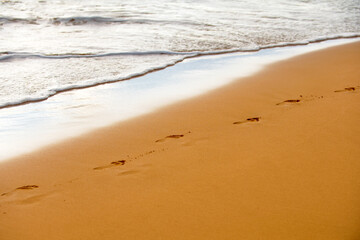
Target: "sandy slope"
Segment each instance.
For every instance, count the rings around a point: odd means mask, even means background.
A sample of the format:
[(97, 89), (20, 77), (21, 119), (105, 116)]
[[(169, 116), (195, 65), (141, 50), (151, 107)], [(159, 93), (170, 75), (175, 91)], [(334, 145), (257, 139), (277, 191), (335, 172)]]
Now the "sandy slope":
[(357, 42), (304, 55), (272, 65), (257, 75), (244, 79), (200, 97), (182, 102), (142, 117), (97, 131), (1, 164), (0, 173), (0, 239), (228, 239), (360, 239), (360, 43)]

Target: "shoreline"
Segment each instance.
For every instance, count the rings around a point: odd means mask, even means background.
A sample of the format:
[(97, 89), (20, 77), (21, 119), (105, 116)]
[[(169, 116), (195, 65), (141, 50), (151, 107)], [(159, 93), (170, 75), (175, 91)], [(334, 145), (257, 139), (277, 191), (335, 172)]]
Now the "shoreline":
[(0, 235), (5, 239), (34, 239), (38, 238), (61, 239), (156, 239), (161, 238), (188, 239), (353, 239), (360, 234), (359, 183), (360, 164), (356, 158), (359, 154), (360, 130), (358, 123), (360, 119), (360, 69), (360, 43), (356, 42), (309, 53), (269, 65), (254, 75), (232, 83), (203, 95), (165, 107), (155, 112), (60, 143), (0, 164)]
[(0, 123), (1, 127), (0, 144), (0, 161), (32, 152), (52, 144), (85, 134), (94, 130), (151, 113), (169, 105), (206, 94), (229, 84), (237, 79), (250, 76), (260, 71), (265, 67), (271, 64), (314, 51), (355, 41), (355, 39), (347, 40), (334, 40), (302, 46), (284, 47), (272, 49), (267, 49), (250, 53), (231, 53), (223, 55), (206, 56), (187, 60), (170, 68), (128, 81), (102, 85), (97, 87), (68, 92), (54, 96), (46, 101), (0, 110)]
[(111, 56), (142, 55), (149, 55), (153, 54), (164, 55), (174, 55), (185, 56), (182, 58), (176, 60), (164, 65), (145, 70), (142, 72), (131, 74), (127, 76), (116, 79), (91, 83), (77, 86), (66, 86), (50, 90), (54, 92), (42, 97), (28, 97), (25, 99), (12, 101), (0, 104), (0, 110), (3, 109), (26, 105), (45, 101), (59, 94), (71, 91), (85, 89), (129, 80), (141, 77), (176, 65), (188, 59), (198, 58), (200, 57), (222, 55), (236, 53), (248, 53), (271, 49), (291, 47), (305, 46), (316, 43), (319, 43), (336, 40), (359, 40), (360, 34), (356, 33), (346, 33), (348, 34), (337, 35), (325, 37), (321, 37), (295, 42), (280, 43), (271, 45), (267, 45), (252, 49), (251, 48), (247, 49), (232, 49), (216, 51), (200, 52), (175, 52), (163, 51), (141, 52), (124, 52), (93, 55), (55, 55), (23, 54), (12, 53), (4, 58), (0, 58), (0, 60), (15, 58), (26, 58), (30, 57), (37, 58), (51, 58), (55, 59), (72, 58), (86, 58), (95, 57), (99, 58)]

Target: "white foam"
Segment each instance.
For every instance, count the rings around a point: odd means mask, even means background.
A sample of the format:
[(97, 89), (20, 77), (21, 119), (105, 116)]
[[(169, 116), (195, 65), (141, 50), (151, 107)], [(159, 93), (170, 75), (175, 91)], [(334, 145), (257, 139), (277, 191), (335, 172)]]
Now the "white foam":
[(67, 54), (63, 55), (46, 55), (26, 53), (13, 53), (3, 56), (0, 60), (31, 58), (60, 59), (85, 58), (102, 58), (118, 56), (165, 56), (163, 55), (172, 56), (178, 56), (176, 60), (172, 60), (160, 66), (150, 67), (138, 72), (131, 72), (126, 75), (122, 74), (121, 76), (110, 77), (99, 77), (95, 79), (90, 79), (79, 82), (72, 83), (46, 89), (42, 89), (36, 92), (31, 96), (17, 96), (18, 99), (10, 101), (5, 101), (0, 98), (0, 109), (24, 104), (37, 102), (45, 100), (60, 93), (72, 90), (76, 90), (100, 85), (101, 84), (111, 83), (128, 80), (156, 71), (162, 70), (181, 62), (185, 59), (213, 55), (232, 53), (241, 53), (254, 52), (267, 49), (275, 48), (279, 48), (291, 46), (300, 46), (337, 39), (348, 39), (360, 37), (360, 34), (354, 33), (348, 34), (326, 36), (308, 40), (275, 44), (252, 48), (242, 49), (244, 48), (217, 51), (197, 52), (189, 52), (181, 53), (165, 51), (134, 52), (112, 53), (103, 54), (83, 55), (76, 54), (70, 55)]

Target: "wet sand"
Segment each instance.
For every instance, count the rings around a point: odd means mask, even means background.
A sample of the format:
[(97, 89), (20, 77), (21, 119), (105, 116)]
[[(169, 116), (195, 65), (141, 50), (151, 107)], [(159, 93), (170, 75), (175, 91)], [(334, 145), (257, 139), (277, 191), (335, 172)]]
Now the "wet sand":
[(236, 239), (358, 239), (360, 235), (360, 41), (303, 55), (271, 65), (259, 73), (202, 96), (181, 102), (147, 115), (84, 135), (11, 160), (0, 164), (0, 239)]

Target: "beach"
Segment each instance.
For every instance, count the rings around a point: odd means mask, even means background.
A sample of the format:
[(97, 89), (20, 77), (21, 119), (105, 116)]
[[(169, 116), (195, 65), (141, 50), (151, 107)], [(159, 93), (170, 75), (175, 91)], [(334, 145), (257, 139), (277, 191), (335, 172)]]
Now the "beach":
[(269, 65), (261, 71), (200, 96), (179, 102), (151, 113), (97, 130), (0, 163), (0, 239), (204, 239), (358, 239), (360, 235), (360, 125), (360, 42), (351, 43), (316, 51)]

